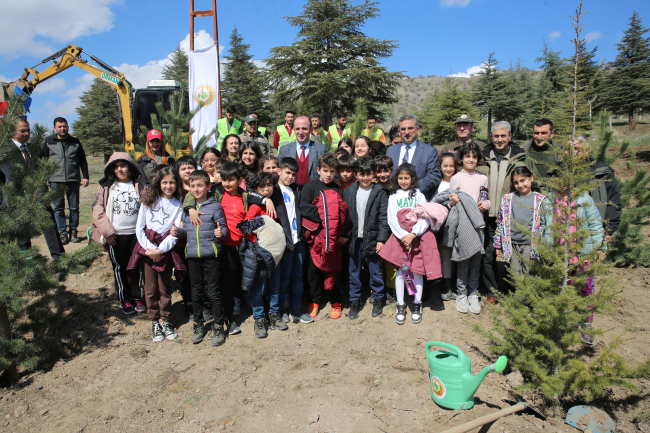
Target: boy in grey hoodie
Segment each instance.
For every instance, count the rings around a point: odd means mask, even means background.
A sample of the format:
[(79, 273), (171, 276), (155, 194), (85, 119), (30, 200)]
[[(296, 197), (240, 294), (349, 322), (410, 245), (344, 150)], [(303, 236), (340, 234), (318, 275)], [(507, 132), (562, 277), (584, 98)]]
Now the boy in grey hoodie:
[(195, 323), (191, 340), (195, 344), (201, 343), (205, 335), (203, 312), (203, 295), (205, 286), (209, 300), (212, 304), (212, 312), (214, 317), (212, 346), (221, 346), (225, 341), (225, 332), (223, 327), (225, 319), (223, 312), (223, 291), (219, 284), (220, 274), (220, 260), (221, 240), (227, 236), (228, 230), (222, 206), (212, 197), (207, 198), (211, 187), (209, 174), (202, 170), (196, 170), (189, 175), (190, 189), (196, 200), (196, 209), (201, 211), (200, 218), (203, 224), (193, 228), (188, 211), (184, 212), (182, 219), (182, 227), (178, 228), (174, 227), (170, 234), (187, 239), (186, 256), (188, 260), (188, 267), (191, 278), (192, 303)]

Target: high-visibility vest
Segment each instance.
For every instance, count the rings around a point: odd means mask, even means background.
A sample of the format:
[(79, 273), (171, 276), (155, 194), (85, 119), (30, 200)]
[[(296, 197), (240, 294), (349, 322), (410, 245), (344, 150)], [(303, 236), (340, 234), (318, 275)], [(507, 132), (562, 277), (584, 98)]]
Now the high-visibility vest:
[(240, 120), (234, 119), (231, 126), (228, 130), (228, 125), (227, 118), (223, 118), (218, 120), (218, 138), (216, 144), (217, 149), (221, 152), (223, 140), (226, 136), (230, 134), (234, 134), (239, 135), (241, 124)]
[(261, 135), (266, 136), (266, 128), (264, 127), (258, 126), (258, 131)]
[(361, 133), (361, 135), (370, 138), (371, 141), (379, 141), (381, 137), (382, 133), (382, 132), (381, 128), (377, 128), (377, 129), (374, 135), (371, 138), (369, 134), (370, 132), (368, 128)]
[(279, 137), (278, 151), (282, 146), (298, 141), (297, 140), (295, 132), (295, 127), (292, 131), (291, 135), (289, 135), (287, 130), (284, 124), (277, 126), (276, 130), (277, 130)]
[(338, 147), (340, 140), (345, 137), (351, 137), (351, 129), (349, 125), (345, 125), (342, 136), (339, 135), (338, 129), (336, 124), (329, 126), (329, 133), (332, 139), (331, 148), (332, 151), (335, 151)]

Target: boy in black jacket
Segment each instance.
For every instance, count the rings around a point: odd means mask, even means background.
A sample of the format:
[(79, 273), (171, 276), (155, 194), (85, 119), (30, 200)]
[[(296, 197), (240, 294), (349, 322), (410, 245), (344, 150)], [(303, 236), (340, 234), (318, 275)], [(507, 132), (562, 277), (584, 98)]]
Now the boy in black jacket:
[[(317, 170), (320, 178), (309, 182), (302, 189), (298, 207), (302, 217), (313, 222), (322, 223), (317, 206), (312, 204), (322, 191), (330, 189), (335, 191), (342, 197), (342, 190), (335, 180), (338, 168), (338, 162), (334, 155), (329, 153), (325, 153), (319, 157)], [(316, 267), (311, 256), (311, 254), (307, 253), (308, 273), (308, 278), (312, 300), (309, 306), (308, 313), (313, 319), (317, 316), (324, 293), (324, 272)], [(332, 308), (330, 315), (331, 319), (336, 319), (340, 318), (341, 312), (341, 293), (336, 286), (334, 290), (328, 291)]]
[(343, 198), (349, 208), (350, 219), (344, 232), (342, 242), (348, 242), (349, 260), (349, 275), (350, 283), (349, 294), (351, 303), (348, 315), (349, 319), (356, 319), (360, 310), (361, 284), (360, 278), (362, 263), (366, 263), (370, 276), (370, 286), (373, 291), (373, 307), (372, 316), (376, 317), (382, 314), (384, 298), (384, 282), (382, 276), (381, 262), (378, 253), (388, 239), (391, 233), (387, 218), (388, 196), (385, 188), (380, 184), (373, 182), (375, 175), (375, 161), (369, 157), (362, 157), (357, 160), (356, 175), (358, 181), (345, 190)]
[[(279, 180), (271, 196), (271, 200), (275, 206), (278, 221), (283, 227), (286, 239), (286, 248), (281, 260), (275, 270), (270, 276), (269, 284), (273, 293), (275, 288), (279, 288), (279, 303), (283, 320), (288, 323), (290, 319), (295, 322), (310, 323), (315, 320), (302, 310), (303, 282), (303, 268), (307, 252), (300, 210), (298, 204), (300, 197), (300, 187), (295, 181), (299, 166), (297, 160), (291, 157), (285, 157), (279, 163)], [(285, 303), (290, 306), (289, 311), (285, 308)], [(290, 300), (285, 301), (290, 293)]]

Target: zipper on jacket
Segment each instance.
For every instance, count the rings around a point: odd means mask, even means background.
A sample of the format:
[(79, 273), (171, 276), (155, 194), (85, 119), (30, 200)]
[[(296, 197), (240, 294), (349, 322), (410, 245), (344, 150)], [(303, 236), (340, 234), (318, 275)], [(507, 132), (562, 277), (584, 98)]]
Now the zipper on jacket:
[[(200, 252), (199, 233), (199, 229), (200, 225), (198, 226), (197, 226), (195, 230), (196, 230), (197, 251), (197, 255), (199, 259), (200, 257)], [(196, 210), (198, 211), (200, 209), (201, 205), (202, 204), (197, 204)]]

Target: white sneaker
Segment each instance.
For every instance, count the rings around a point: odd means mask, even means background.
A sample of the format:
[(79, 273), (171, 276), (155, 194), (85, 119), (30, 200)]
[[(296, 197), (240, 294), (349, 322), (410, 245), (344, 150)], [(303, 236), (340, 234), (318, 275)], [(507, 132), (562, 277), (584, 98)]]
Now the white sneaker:
[(173, 340), (178, 337), (173, 328), (169, 322), (162, 322), (162, 332), (167, 340)]
[(473, 314), (477, 314), (477, 315), (481, 313), (481, 307), (479, 301), (478, 295), (474, 294), (468, 297), (469, 307), (469, 312), (470, 310)]
[(164, 340), (164, 337), (162, 329), (160, 323), (156, 321), (152, 323), (153, 335), (153, 341), (156, 342), (160, 342)]
[(235, 316), (240, 315), (241, 313), (241, 299), (235, 298), (234, 299), (235, 304), (234, 306), (232, 315)]
[(468, 313), (469, 309), (468, 300), (467, 296), (462, 295), (458, 295), (457, 299), (456, 300), (456, 304), (457, 310), (461, 313), (465, 314)]

